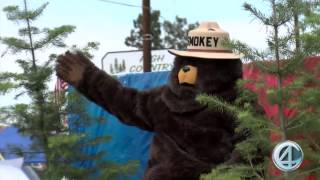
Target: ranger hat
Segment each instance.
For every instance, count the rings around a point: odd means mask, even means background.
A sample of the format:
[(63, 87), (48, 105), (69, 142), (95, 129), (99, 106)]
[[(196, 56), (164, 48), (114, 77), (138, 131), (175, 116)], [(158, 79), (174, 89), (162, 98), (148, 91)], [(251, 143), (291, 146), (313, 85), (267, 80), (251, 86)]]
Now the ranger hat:
[(172, 54), (177, 56), (194, 57), (208, 59), (240, 59), (242, 55), (233, 53), (231, 50), (224, 46), (224, 42), (229, 40), (229, 33), (221, 29), (220, 29), (219, 25), (215, 22), (202, 22), (199, 27), (195, 29), (188, 32), (188, 45), (186, 50), (181, 50), (169, 49), (168, 51)]

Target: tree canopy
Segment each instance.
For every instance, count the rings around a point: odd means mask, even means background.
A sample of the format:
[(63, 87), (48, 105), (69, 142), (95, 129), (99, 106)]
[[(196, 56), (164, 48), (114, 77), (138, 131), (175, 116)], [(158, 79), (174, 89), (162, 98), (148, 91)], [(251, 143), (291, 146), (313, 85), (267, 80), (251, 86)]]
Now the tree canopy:
[[(189, 30), (193, 29), (198, 26), (198, 22), (194, 23), (188, 24), (187, 20), (188, 19), (176, 16), (174, 22), (168, 21), (169, 20), (160, 21), (160, 11), (156, 10), (151, 12), (151, 35), (152, 49), (174, 48), (183, 49), (187, 48), (187, 34)], [(131, 29), (129, 36), (125, 38), (125, 44), (128, 46), (137, 48), (142, 50), (143, 44), (142, 20), (142, 16), (140, 13), (137, 19), (133, 20), (133, 29)]]

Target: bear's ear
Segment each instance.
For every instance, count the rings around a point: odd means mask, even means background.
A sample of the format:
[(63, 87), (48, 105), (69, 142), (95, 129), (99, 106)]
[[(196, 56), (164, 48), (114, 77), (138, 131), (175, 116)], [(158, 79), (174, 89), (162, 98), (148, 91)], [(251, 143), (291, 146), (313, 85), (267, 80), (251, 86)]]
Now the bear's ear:
[(179, 70), (178, 74), (178, 78), (179, 84), (182, 84), (195, 85), (197, 78), (197, 67), (190, 65), (186, 65), (184, 66)]

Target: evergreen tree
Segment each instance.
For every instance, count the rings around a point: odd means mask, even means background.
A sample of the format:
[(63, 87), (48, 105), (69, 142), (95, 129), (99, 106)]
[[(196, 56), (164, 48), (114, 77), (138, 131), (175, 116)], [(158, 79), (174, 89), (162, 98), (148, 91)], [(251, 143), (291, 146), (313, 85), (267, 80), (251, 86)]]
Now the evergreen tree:
[(320, 5), (319, 7), (320, 2), (318, 1), (311, 1), (311, 3), (305, 3), (302, 10), (303, 19), (301, 23), (301, 29), (302, 33), (301, 37), (302, 51), (304, 52), (308, 55), (315, 55), (315, 54), (319, 55), (320, 43), (319, 39), (320, 35)]
[[(36, 53), (38, 50), (42, 50), (49, 46), (58, 47), (67, 47), (62, 40), (75, 30), (75, 26), (62, 26), (52, 29), (45, 28), (41, 30), (39, 28), (32, 26), (32, 23), (39, 18), (48, 4), (47, 3), (34, 10), (30, 10), (28, 9), (26, 0), (24, 0), (24, 9), (21, 9), (17, 6), (8, 6), (3, 9), (7, 14), (9, 20), (24, 24), (25, 26), (18, 31), (21, 38), (11, 37), (5, 37), (1, 38), (1, 42), (7, 46), (7, 51), (16, 54), (25, 52), (30, 54), (32, 58), (21, 59), (15, 60), (24, 72), (20, 73), (6, 72), (0, 74), (0, 78), (1, 82), (0, 87), (1, 92), (4, 93), (14, 89), (19, 89), (23, 90), (16, 97), (26, 93), (31, 99), (31, 104), (18, 104), (10, 108), (13, 115), (21, 132), (29, 134), (36, 139), (35, 144), (35, 148), (42, 148), (45, 152), (49, 151), (48, 137), (55, 131), (61, 127), (59, 113), (58, 108), (53, 104), (49, 103), (49, 97), (52, 97), (51, 92), (48, 90), (47, 83), (53, 73), (53, 62), (56, 56), (52, 54), (49, 59), (42, 64), (39, 61), (36, 57)], [(50, 119), (59, 120), (50, 122)]]
[[(151, 28), (152, 40), (151, 38), (152, 45), (152, 49), (174, 48), (183, 49), (187, 47), (187, 34), (189, 30), (193, 29), (198, 26), (198, 23), (188, 24), (187, 19), (176, 16), (174, 23), (167, 20), (161, 22), (159, 19), (160, 15), (160, 11), (151, 11)], [(139, 14), (138, 18), (133, 21), (134, 27), (130, 32), (130, 36), (126, 37), (125, 42), (126, 46), (134, 47), (142, 50), (143, 44), (142, 20), (142, 16), (143, 15)], [(164, 35), (161, 33), (164, 32)]]
[(105, 161), (106, 151), (100, 151), (94, 154), (86, 152), (91, 149), (95, 149), (99, 144), (107, 142), (111, 140), (110, 136), (93, 137), (85, 130), (94, 123), (100, 126), (107, 122), (101, 117), (93, 117), (89, 115), (84, 106), (90, 102), (82, 96), (77, 91), (73, 91), (62, 97), (62, 101), (65, 105), (60, 110), (62, 116), (68, 115), (69, 123), (71, 127), (66, 129), (64, 133), (55, 134), (54, 136), (49, 137), (49, 147), (54, 150), (49, 153), (51, 162), (45, 172), (45, 177), (49, 177), (52, 179), (60, 179), (61, 177), (65, 177), (69, 179), (116, 179), (118, 175), (127, 175), (130, 173), (134, 172), (138, 165), (137, 161), (131, 161), (121, 165), (111, 162)]
[[(130, 36), (126, 37), (125, 42), (126, 45), (131, 47), (135, 47), (139, 49), (142, 49), (143, 45), (143, 30), (142, 32), (143, 22), (142, 16), (143, 15), (139, 14), (136, 20), (133, 21), (134, 29), (133, 28), (130, 32)], [(160, 36), (161, 34), (161, 23), (159, 22), (160, 12), (161, 11), (152, 11), (150, 15), (151, 23), (150, 22), (152, 39), (151, 48), (154, 49), (160, 49), (164, 48), (162, 44), (162, 40)]]
[[(132, 168), (136, 166), (136, 162), (120, 165), (104, 161), (102, 157), (105, 157), (103, 152), (93, 155), (84, 153), (83, 148), (92, 147), (100, 143), (110, 140), (110, 137), (104, 137), (94, 138), (77, 131), (72, 131), (61, 122), (65, 118), (67, 114), (72, 115), (81, 116), (81, 119), (72, 123), (72, 129), (82, 128), (97, 120), (92, 118), (86, 113), (83, 104), (83, 100), (77, 95), (68, 95), (68, 105), (66, 105), (66, 100), (63, 94), (58, 96), (58, 100), (54, 93), (50, 91), (47, 85), (53, 74), (54, 70), (54, 61), (58, 55), (53, 54), (49, 55), (49, 59), (40, 61), (37, 57), (36, 52), (46, 50), (47, 47), (67, 47), (63, 40), (74, 31), (75, 26), (65, 25), (53, 29), (45, 28), (41, 30), (33, 25), (34, 21), (38, 19), (48, 4), (48, 2), (34, 10), (29, 10), (27, 1), (24, 0), (24, 8), (20, 10), (19, 6), (9, 6), (3, 9), (7, 14), (8, 19), (26, 26), (18, 30), (20, 37), (1, 37), (1, 42), (7, 47), (6, 52), (16, 55), (20, 53), (30, 53), (31, 58), (27, 57), (16, 60), (17, 64), (21, 67), (22, 73), (8, 72), (0, 73), (0, 93), (5, 94), (13, 90), (19, 90), (22, 92), (17, 94), (17, 98), (23, 94), (27, 94), (31, 100), (29, 104), (17, 104), (9, 107), (1, 108), (1, 118), (10, 119), (19, 129), (19, 131), (32, 137), (33, 141), (32, 149), (37, 152), (45, 152), (46, 168), (43, 175), (43, 179), (60, 179), (64, 177), (71, 179), (87, 179), (93, 175), (109, 178), (113, 178), (118, 174), (124, 174), (133, 170)], [(98, 48), (98, 43), (90, 42), (86, 47), (82, 49), (87, 57), (93, 57), (88, 51)], [(92, 166), (82, 166), (83, 163), (88, 164)], [(95, 173), (100, 171), (100, 175)]]
[(199, 26), (199, 24), (197, 23), (192, 24), (188, 24), (187, 19), (176, 16), (174, 23), (166, 20), (163, 23), (163, 28), (165, 33), (164, 40), (164, 47), (169, 48), (180, 49), (184, 49), (187, 47), (188, 43), (187, 33), (191, 30), (192, 30)]
[[(313, 20), (311, 24), (309, 20), (318, 17), (317, 12), (311, 12), (311, 9), (318, 9), (319, 5), (313, 2), (284, 0), (280, 1), (272, 0), (268, 0), (271, 11), (270, 15), (265, 14), (251, 5), (246, 3), (244, 5), (245, 10), (249, 11), (254, 17), (269, 29), (269, 36), (267, 40), (269, 48), (267, 52), (260, 52), (253, 48), (248, 47), (246, 44), (236, 41), (226, 43), (237, 52), (241, 52), (245, 55), (245, 59), (250, 60), (252, 65), (259, 69), (261, 75), (268, 74), (276, 77), (277, 81), (276, 87), (269, 87), (261, 78), (254, 81), (250, 80), (242, 80), (238, 82), (239, 92), (239, 97), (234, 104), (228, 104), (216, 98), (205, 95), (198, 96), (198, 100), (202, 103), (208, 104), (209, 107), (232, 114), (236, 117), (238, 125), (236, 129), (237, 133), (249, 132), (247, 138), (236, 145), (236, 150), (241, 154), (245, 161), (240, 164), (224, 164), (212, 170), (210, 174), (204, 175), (200, 178), (205, 180), (218, 179), (275, 179), (268, 174), (270, 162), (269, 156), (273, 147), (281, 141), (290, 140), (296, 141), (303, 149), (305, 158), (309, 163), (295, 171), (279, 175), (278, 179), (301, 179), (309, 175), (320, 177), (320, 160), (319, 149), (320, 145), (319, 130), (320, 123), (319, 119), (320, 115), (320, 82), (319, 80), (320, 64), (312, 69), (309, 69), (304, 66), (304, 61), (307, 56), (318, 54), (320, 50), (315, 48), (317, 44), (316, 40), (320, 40), (320, 36), (315, 32), (319, 32), (318, 20)], [(278, 113), (271, 119), (256, 112), (252, 103), (253, 97), (257, 96), (253, 91), (244, 88), (247, 83), (255, 84), (258, 89), (263, 89), (266, 93), (269, 103), (278, 108)], [(260, 154), (264, 155), (264, 162), (256, 164), (253, 159), (257, 158)], [(278, 142), (271, 142), (269, 139), (270, 133), (279, 138)], [(284, 112), (289, 110), (294, 112), (291, 116), (287, 116)], [(287, 34), (280, 35), (280, 29), (286, 29)], [(275, 61), (268, 62), (264, 61), (271, 56)], [(302, 27), (309, 27), (308, 31), (304, 32)], [(288, 80), (288, 77), (295, 77), (293, 81)], [(315, 40), (310, 40), (311, 35)]]

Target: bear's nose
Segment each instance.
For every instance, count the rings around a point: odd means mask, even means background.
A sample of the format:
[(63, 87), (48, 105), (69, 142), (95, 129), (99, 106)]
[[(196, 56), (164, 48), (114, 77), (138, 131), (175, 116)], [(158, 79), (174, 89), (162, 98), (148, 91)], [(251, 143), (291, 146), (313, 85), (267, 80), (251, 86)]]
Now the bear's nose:
[(186, 65), (187, 66), (185, 66), (182, 68), (183, 72), (187, 72), (190, 71), (190, 67)]

